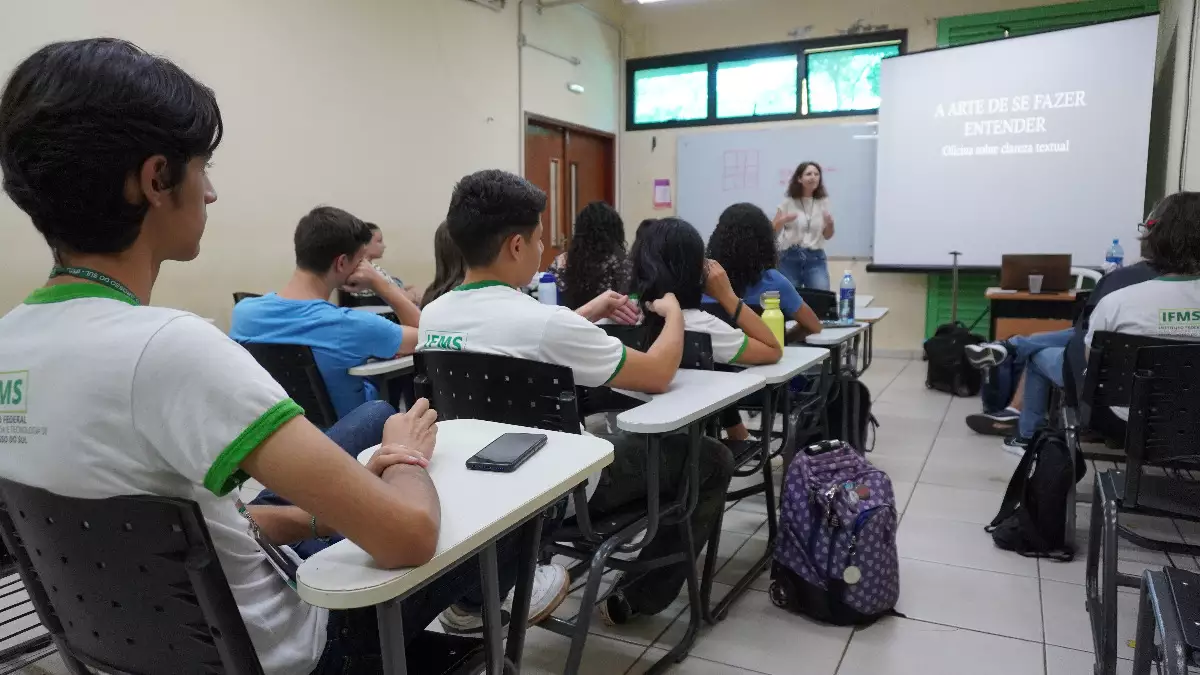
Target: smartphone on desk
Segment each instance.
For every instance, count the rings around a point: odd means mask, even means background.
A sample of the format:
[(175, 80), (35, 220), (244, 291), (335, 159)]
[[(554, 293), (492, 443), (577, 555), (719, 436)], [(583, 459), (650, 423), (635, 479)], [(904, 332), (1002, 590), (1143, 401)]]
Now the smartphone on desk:
[(466, 461), (466, 468), (474, 470), (509, 473), (514, 471), (547, 443), (548, 437), (543, 434), (507, 433), (499, 437)]

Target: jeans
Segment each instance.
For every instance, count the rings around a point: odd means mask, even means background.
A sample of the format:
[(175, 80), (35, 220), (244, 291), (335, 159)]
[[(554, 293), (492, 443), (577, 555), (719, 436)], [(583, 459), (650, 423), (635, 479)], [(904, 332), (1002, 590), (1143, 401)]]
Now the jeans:
[[(645, 436), (621, 433), (615, 435), (599, 435), (614, 444), (614, 462), (603, 470), (600, 482), (588, 505), (589, 513), (595, 520), (646, 499)], [(728, 448), (715, 439), (701, 436), (699, 452), (699, 491), (697, 505), (691, 517), (693, 552), (698, 556), (724, 509), (726, 492), (733, 474), (733, 458)], [(685, 564), (673, 564), (654, 569), (635, 577), (623, 575), (618, 587), (635, 613), (653, 615), (665, 610), (676, 598), (686, 582), (688, 572)], [(681, 482), (687, 463), (688, 436), (676, 434), (661, 439), (659, 479), (661, 500), (670, 500)], [(638, 560), (649, 560), (681, 551), (685, 542), (679, 525), (661, 526), (653, 541), (639, 552)]]
[[(352, 610), (330, 611), (327, 627), (327, 640), (323, 655), (312, 675), (372, 675), (383, 672), (375, 609), (369, 607)], [(483, 603), (480, 568), (477, 557), (472, 557), (427, 586), (404, 599), (401, 604), (405, 642), (410, 642), (445, 609), (455, 603), (468, 610), (481, 608)], [(381, 442), (384, 425), (396, 409), (381, 400), (365, 403), (349, 413), (326, 431), (327, 436), (353, 457)], [(519, 532), (513, 532), (497, 542), (497, 556), (501, 597), (516, 584)], [(299, 556), (306, 559), (343, 538), (336, 535), (325, 540), (308, 540), (291, 545)], [(292, 505), (287, 500), (265, 489), (251, 504), (283, 506)]]
[(830, 291), (830, 279), (825, 251), (818, 249), (805, 249), (799, 246), (794, 246), (780, 253), (778, 268), (783, 275), (797, 288), (806, 288)]
[(1045, 421), (1052, 386), (1063, 387), (1063, 365), (1065, 348), (1075, 332), (1073, 328), (1064, 330), (1010, 338), (1006, 343), (1014, 349), (1011, 357), (1024, 364), (1025, 386), (1018, 428), (1019, 438), (1029, 439)]

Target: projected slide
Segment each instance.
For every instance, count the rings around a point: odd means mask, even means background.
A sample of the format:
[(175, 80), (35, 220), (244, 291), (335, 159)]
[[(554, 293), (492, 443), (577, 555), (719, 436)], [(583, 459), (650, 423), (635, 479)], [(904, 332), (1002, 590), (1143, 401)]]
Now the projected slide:
[(963, 251), (963, 265), (998, 265), (1003, 253), (1071, 253), (1076, 265), (1099, 265), (1112, 238), (1120, 238), (1130, 253), (1136, 251), (1136, 225), (1143, 216), (1149, 123), (1158, 17), (1142, 18), (893, 58), (882, 64), (874, 264), (917, 267), (948, 265), (950, 249)]

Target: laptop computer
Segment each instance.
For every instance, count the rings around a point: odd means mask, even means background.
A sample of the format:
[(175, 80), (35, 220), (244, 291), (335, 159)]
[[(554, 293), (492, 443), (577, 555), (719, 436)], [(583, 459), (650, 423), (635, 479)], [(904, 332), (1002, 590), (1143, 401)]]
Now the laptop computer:
[(1063, 292), (1072, 288), (1071, 262), (1072, 258), (1070, 254), (1005, 254), (1002, 258), (1000, 285), (1002, 289), (1018, 291), (1029, 290), (1029, 275), (1043, 275), (1041, 291), (1045, 293)]

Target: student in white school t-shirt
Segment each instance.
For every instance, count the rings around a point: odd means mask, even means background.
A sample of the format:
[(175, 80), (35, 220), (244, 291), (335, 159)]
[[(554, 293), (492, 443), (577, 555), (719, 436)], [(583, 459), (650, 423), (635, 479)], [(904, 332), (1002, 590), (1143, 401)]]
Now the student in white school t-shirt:
[[(546, 206), (546, 195), (522, 177), (494, 169), (465, 176), (454, 189), (447, 215), (448, 229), (469, 267), (463, 284), (423, 308), (417, 350), (453, 350), (500, 355), (571, 367), (576, 386), (606, 386), (650, 393), (665, 392), (678, 368), (682, 354), (684, 319), (677, 300), (668, 293), (647, 306), (648, 311), (662, 320), (662, 332), (646, 352), (629, 349), (592, 322), (606, 318), (631, 324), (638, 315), (627, 297), (609, 290), (577, 310), (541, 304), (518, 290), (539, 268), (543, 248), (540, 215)], [(687, 579), (686, 563), (657, 568), (635, 578), (621, 577), (601, 606), (602, 618), (613, 625), (664, 611), (677, 596)], [(614, 445), (615, 462), (605, 469), (587, 504), (593, 519), (646, 500), (644, 439), (621, 434), (607, 437)], [(700, 479), (698, 503), (691, 517), (694, 551), (697, 555), (721, 514), (733, 469), (730, 451), (713, 439), (703, 438), (700, 450)], [(687, 438), (683, 434), (663, 438), (659, 475), (661, 491), (668, 498), (675, 492), (685, 469)], [(679, 527), (665, 527), (639, 554), (640, 559), (656, 558), (683, 550), (684, 540)]]
[[(733, 289), (724, 268), (715, 261), (705, 259), (704, 241), (693, 226), (678, 217), (646, 221), (640, 227), (630, 255), (632, 263), (631, 292), (638, 293), (643, 302), (651, 302), (666, 294), (674, 294), (683, 310), (685, 331), (707, 333), (711, 339), (714, 361), (721, 364), (756, 365), (776, 363), (782, 356), (782, 348), (761, 318), (752, 310), (748, 309)], [(721, 415), (721, 424), (731, 440), (746, 440), (749, 435), (736, 410), (730, 409)], [(700, 308), (705, 295), (718, 302), (735, 323), (735, 327)], [(653, 335), (663, 324), (656, 317), (647, 316), (646, 323)]]
[(835, 235), (835, 226), (823, 180), (822, 168), (815, 162), (805, 161), (798, 166), (788, 183), (787, 198), (780, 205), (773, 221), (779, 253), (779, 269), (796, 287), (830, 290), (830, 281), (824, 243)]
[[(205, 167), (221, 139), (223, 126), (214, 93), (168, 60), (150, 55), (128, 42), (108, 38), (49, 44), (17, 66), (0, 96), (0, 165), (5, 190), (48, 242), (56, 264), (50, 279), (0, 320), (0, 378), (5, 381), (0, 413), (19, 417), (29, 433), (9, 434), (0, 456), (0, 477), (68, 496), (93, 499), (124, 495), (159, 495), (197, 502), (259, 660), (268, 675), (323, 675), (379, 669), (380, 651), (373, 613), (329, 611), (308, 605), (275, 573), (238, 511), (235, 488), (251, 475), (283, 499), (276, 505), (249, 505), (248, 511), (265, 538), (279, 545), (340, 533), (367, 551), (382, 568), (425, 564), (436, 550), (440, 525), (439, 497), (425, 469), (434, 458), (435, 414), (421, 401), (406, 415), (391, 415), (382, 427), (382, 447), (366, 468), (305, 419), (302, 411), (246, 351), (205, 321), (185, 311), (147, 306), (162, 262), (193, 260), (198, 254), (208, 206), (217, 199)], [(402, 603), (406, 637), (414, 635), (479, 577), (478, 569), (459, 575), (465, 564)]]

